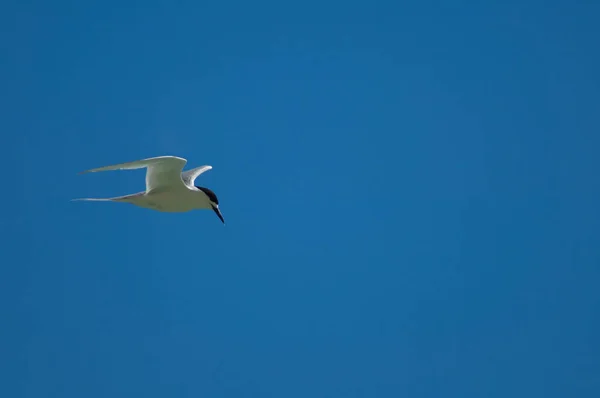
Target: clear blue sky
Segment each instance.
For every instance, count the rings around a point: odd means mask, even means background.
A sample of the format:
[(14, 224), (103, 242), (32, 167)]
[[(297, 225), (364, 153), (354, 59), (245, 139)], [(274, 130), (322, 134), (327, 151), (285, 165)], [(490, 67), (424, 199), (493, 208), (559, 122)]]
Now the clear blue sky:
[[(0, 396), (8, 398), (263, 397), (583, 398), (600, 396), (600, 234), (599, 1), (421, 1), (399, 2), (307, 1), (302, 2), (192, 1), (11, 1), (1, 4), (2, 50), (0, 98), (4, 177), (0, 278)], [(76, 175), (89, 168), (160, 155), (187, 157), (190, 168), (208, 163), (215, 167), (197, 181), (217, 192), (227, 224), (223, 226), (211, 211), (166, 215), (123, 204), (69, 202), (76, 197), (122, 195), (144, 189), (143, 170)]]

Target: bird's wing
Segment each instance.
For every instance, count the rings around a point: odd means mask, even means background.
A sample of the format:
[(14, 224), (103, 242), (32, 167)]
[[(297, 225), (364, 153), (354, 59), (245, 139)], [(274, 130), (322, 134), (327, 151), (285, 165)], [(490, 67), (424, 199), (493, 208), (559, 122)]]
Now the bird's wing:
[(193, 186), (195, 179), (201, 174), (207, 171), (212, 169), (212, 166), (208, 165), (205, 165), (183, 172), (181, 176), (184, 183), (189, 186)]
[(182, 183), (181, 177), (183, 168), (187, 162), (186, 159), (172, 156), (162, 156), (160, 157), (149, 158), (136, 161), (107, 166), (88, 170), (81, 173), (117, 170), (127, 170), (147, 168), (146, 175), (146, 192), (161, 187)]

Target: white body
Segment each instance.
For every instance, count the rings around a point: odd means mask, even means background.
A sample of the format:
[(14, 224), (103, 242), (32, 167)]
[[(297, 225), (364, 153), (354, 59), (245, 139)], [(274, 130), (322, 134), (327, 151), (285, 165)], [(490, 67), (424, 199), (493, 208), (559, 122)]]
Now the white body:
[(223, 222), (217, 203), (213, 202), (206, 193), (194, 186), (195, 179), (204, 172), (210, 170), (213, 166), (206, 165), (183, 172), (183, 168), (187, 162), (185, 159), (172, 156), (162, 156), (88, 170), (81, 173), (115, 170), (146, 168), (146, 191), (124, 196), (102, 199), (94, 198), (76, 199), (74, 200), (106, 201), (130, 203), (140, 207), (166, 212), (185, 212), (197, 209), (213, 209)]
[(103, 201), (107, 200), (117, 202), (131, 203), (137, 206), (154, 210), (165, 212), (186, 212), (199, 209), (211, 209), (211, 203), (209, 199), (201, 190), (184, 187), (179, 188), (171, 187), (168, 189), (158, 189), (148, 192), (142, 192), (135, 194), (106, 199), (79, 199), (82, 200), (99, 200)]

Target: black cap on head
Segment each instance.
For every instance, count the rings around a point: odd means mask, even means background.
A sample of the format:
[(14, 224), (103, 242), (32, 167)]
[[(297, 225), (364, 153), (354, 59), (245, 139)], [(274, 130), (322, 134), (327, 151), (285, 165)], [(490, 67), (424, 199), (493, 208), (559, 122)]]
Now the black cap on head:
[(211, 202), (216, 203), (214, 204), (219, 204), (218, 199), (216, 195), (213, 191), (209, 189), (204, 187), (197, 186), (195, 187), (202, 191), (207, 195)]
[(211, 190), (207, 188), (203, 187), (196, 186), (198, 189), (205, 193), (211, 202), (211, 206), (213, 210), (222, 222), (224, 224), (225, 222), (223, 217), (218, 207), (219, 202), (217, 197), (215, 193)]

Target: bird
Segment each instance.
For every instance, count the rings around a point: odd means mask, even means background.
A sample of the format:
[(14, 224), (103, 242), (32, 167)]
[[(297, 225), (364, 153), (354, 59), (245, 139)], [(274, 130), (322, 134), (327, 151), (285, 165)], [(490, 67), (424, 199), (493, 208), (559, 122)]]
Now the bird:
[(73, 201), (103, 201), (129, 203), (140, 207), (163, 212), (177, 213), (203, 209), (212, 209), (224, 225), (225, 221), (219, 207), (219, 201), (215, 193), (207, 188), (194, 185), (196, 178), (203, 173), (213, 168), (208, 164), (185, 171), (182, 171), (188, 160), (174, 156), (158, 156), (134, 161), (91, 169), (78, 173), (82, 174), (105, 171), (120, 170), (146, 169), (146, 190), (138, 193), (110, 198), (83, 198), (73, 199)]

